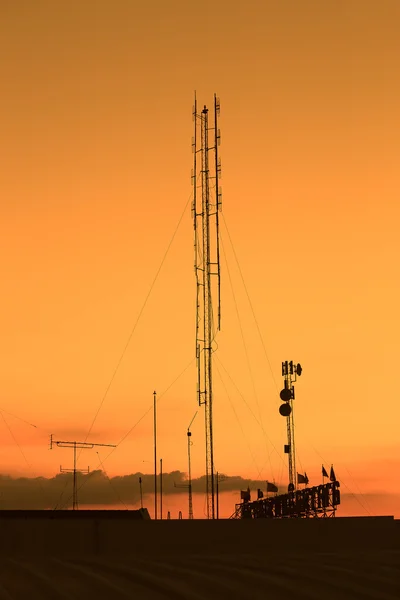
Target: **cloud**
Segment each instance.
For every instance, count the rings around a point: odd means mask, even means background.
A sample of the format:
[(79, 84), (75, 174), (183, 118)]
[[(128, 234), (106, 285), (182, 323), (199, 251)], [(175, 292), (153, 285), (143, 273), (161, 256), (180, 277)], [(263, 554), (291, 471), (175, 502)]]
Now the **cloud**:
[[(6, 475), (0, 475), (0, 509), (30, 509), (67, 508), (71, 506), (72, 498), (72, 473), (60, 473), (51, 478), (40, 477), (34, 478), (20, 477), (16, 478)], [(81, 506), (85, 504), (90, 505), (121, 504), (121, 501), (129, 505), (137, 503), (140, 497), (139, 476), (142, 480), (142, 489), (143, 495), (152, 494), (154, 490), (154, 475), (150, 474), (136, 473), (123, 476), (116, 476), (109, 479), (103, 471), (97, 470), (86, 475), (78, 473), (79, 502)], [(221, 493), (234, 491), (238, 492), (248, 486), (254, 490), (265, 487), (265, 482), (250, 480), (246, 480), (239, 476), (228, 476), (220, 475), (219, 489)], [(185, 473), (178, 471), (163, 474), (163, 495), (187, 493), (188, 482)], [(205, 493), (205, 476), (191, 480), (193, 493)]]
[[(72, 473), (60, 473), (51, 478), (40, 477), (34, 478), (21, 477), (15, 478), (8, 475), (0, 475), (0, 509), (59, 509), (72, 508)], [(140, 502), (140, 493), (139, 476), (142, 480), (142, 489), (143, 497), (149, 499), (154, 493), (154, 475), (139, 472), (128, 475), (109, 478), (102, 470), (95, 470), (87, 475), (78, 473), (78, 492), (79, 506), (101, 507), (105, 506), (119, 508), (125, 506), (129, 508), (138, 507)], [(397, 508), (400, 504), (400, 495), (386, 492), (361, 494), (346, 493), (342, 489), (340, 514), (393, 514), (397, 515)], [(239, 476), (220, 475), (219, 491), (221, 499), (230, 497), (229, 503), (240, 502), (240, 490), (250, 487), (254, 499), (257, 488), (265, 489), (265, 481), (247, 480)], [(177, 500), (181, 496), (188, 496), (188, 481), (185, 473), (178, 471), (163, 474), (163, 494), (166, 500), (173, 497)], [(205, 495), (205, 476), (192, 479), (193, 496)], [(279, 487), (280, 493), (285, 493), (287, 489), (285, 484)], [(160, 480), (158, 475), (158, 486)]]

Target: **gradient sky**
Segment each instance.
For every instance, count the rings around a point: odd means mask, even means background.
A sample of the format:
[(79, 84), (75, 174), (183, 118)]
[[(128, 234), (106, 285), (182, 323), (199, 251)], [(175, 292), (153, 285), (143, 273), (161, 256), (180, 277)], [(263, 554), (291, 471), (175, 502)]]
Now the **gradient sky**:
[[(72, 467), (70, 450), (48, 450), (48, 434), (60, 439), (84, 439), (107, 391), (88, 441), (117, 444), (151, 406), (153, 389), (159, 393), (159, 452), (166, 471), (187, 470), (186, 429), (197, 409), (195, 362), (195, 278), (193, 268), (193, 227), (188, 206), (108, 393), (107, 389), (190, 194), (192, 107), (195, 88), (200, 105), (212, 105), (214, 91), (221, 98), (221, 145), (223, 205), (222, 240), (222, 324), (216, 357), (214, 415), (216, 470), (234, 475), (286, 482), (285, 421), (278, 413), (282, 360), (302, 362), (303, 374), (296, 386), (295, 415), (299, 472), (306, 470), (312, 484), (320, 483), (321, 463), (334, 464), (344, 492), (382, 495), (381, 511), (397, 514), (395, 502), (388, 508), (388, 493), (400, 494), (398, 418), (399, 261), (400, 45), (400, 5), (397, 0), (330, 0), (221, 2), (157, 1), (19, 1), (0, 3), (1, 242), (0, 359), (1, 409), (0, 464), (4, 474), (55, 476), (60, 465)], [(152, 420), (150, 412), (106, 461), (107, 449), (98, 449), (110, 476), (152, 468)], [(198, 477), (205, 471), (203, 411), (193, 423), (193, 474)], [(84, 450), (80, 466), (100, 467), (95, 451)], [(35, 424), (34, 428), (8, 413)], [(244, 288), (235, 254), (246, 284)]]

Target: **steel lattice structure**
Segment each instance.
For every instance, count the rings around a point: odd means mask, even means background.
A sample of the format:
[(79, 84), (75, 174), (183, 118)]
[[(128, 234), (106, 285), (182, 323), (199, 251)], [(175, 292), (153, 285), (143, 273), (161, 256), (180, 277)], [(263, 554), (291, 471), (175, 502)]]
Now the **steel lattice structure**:
[(335, 517), (337, 507), (340, 503), (340, 484), (337, 480), (321, 485), (294, 491), (281, 495), (276, 495), (272, 497), (259, 499), (254, 501), (245, 501), (236, 505), (235, 513), (230, 517), (233, 519), (239, 519), (248, 518), (252, 519), (263, 518), (279, 519), (290, 518), (320, 518)]
[[(197, 387), (198, 404), (205, 407), (206, 473), (207, 518), (215, 519), (213, 428), (212, 410), (213, 406), (212, 379), (212, 346), (216, 331), (220, 329), (220, 268), (219, 245), (219, 212), (221, 208), (221, 192), (219, 182), (221, 170), (218, 148), (220, 140), (220, 135), (217, 125), (220, 107), (219, 100), (214, 94), (214, 120), (213, 127), (209, 127), (209, 112), (206, 106), (198, 114), (196, 96), (193, 109), (194, 133), (192, 144), (194, 156), (194, 165), (192, 173), (192, 182), (194, 190), (193, 210), (196, 287), (197, 291), (196, 312), (196, 351), (198, 378)], [(217, 297), (217, 317), (216, 330), (213, 315), (214, 290)], [(209, 137), (213, 138), (213, 145), (209, 147)]]

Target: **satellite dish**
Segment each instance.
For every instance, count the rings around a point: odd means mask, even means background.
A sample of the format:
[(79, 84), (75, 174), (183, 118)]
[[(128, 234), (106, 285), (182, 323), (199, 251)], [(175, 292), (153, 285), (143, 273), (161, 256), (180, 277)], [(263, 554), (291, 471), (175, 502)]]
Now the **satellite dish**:
[(280, 406), (279, 411), (282, 416), (287, 417), (291, 414), (291, 408), (289, 404), (285, 403)]
[(296, 372), (298, 376), (301, 376), (302, 372), (302, 369), (301, 364), (298, 363), (296, 367)]
[(290, 400), (292, 397), (292, 393), (290, 389), (286, 388), (285, 388), (281, 390), (280, 395), (281, 400), (286, 402)]

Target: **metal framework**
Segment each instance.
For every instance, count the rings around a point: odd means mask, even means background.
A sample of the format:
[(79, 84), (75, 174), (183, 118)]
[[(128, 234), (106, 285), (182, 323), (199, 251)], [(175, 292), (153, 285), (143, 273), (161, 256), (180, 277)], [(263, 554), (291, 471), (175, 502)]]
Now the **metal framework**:
[(287, 421), (287, 443), (284, 447), (284, 450), (288, 455), (289, 487), (289, 491), (295, 491), (297, 488), (297, 481), (296, 462), (295, 449), (294, 426), (293, 401), (295, 398), (295, 392), (293, 384), (297, 379), (297, 375), (301, 376), (302, 370), (300, 363), (296, 365), (291, 361), (282, 362), (282, 375), (284, 378), (284, 388), (280, 393), (280, 397), (285, 403), (279, 409), (281, 415), (286, 417)]
[(54, 445), (65, 448), (73, 448), (73, 455), (74, 465), (72, 469), (63, 469), (60, 465), (60, 472), (73, 472), (73, 497), (72, 510), (78, 510), (78, 500), (77, 477), (78, 472), (89, 474), (89, 466), (86, 471), (86, 469), (77, 469), (76, 465), (77, 463), (77, 458), (76, 453), (77, 449), (91, 449), (96, 446), (116, 447), (115, 445), (105, 444), (100, 444), (83, 442), (71, 441), (59, 441), (53, 440), (53, 436), (51, 433), (50, 438), (50, 451)]
[(340, 503), (340, 484), (337, 480), (326, 484), (289, 492), (289, 493), (268, 498), (263, 498), (252, 502), (246, 501), (236, 505), (235, 513), (230, 517), (234, 519), (253, 518), (270, 518), (274, 519), (293, 518), (324, 518), (335, 517), (337, 507)]
[[(289, 457), (288, 463), (289, 477), (288, 493), (278, 495), (278, 488), (267, 483), (267, 495), (269, 490), (275, 491), (275, 496), (264, 498), (262, 491), (258, 489), (258, 497), (256, 501), (251, 501), (250, 489), (241, 492), (242, 503), (236, 504), (235, 511), (230, 518), (235, 519), (248, 518), (252, 519), (263, 518), (280, 519), (285, 518), (320, 518), (335, 517), (337, 507), (340, 503), (340, 483), (336, 479), (332, 464), (329, 483), (302, 489), (296, 489), (298, 481), (295, 460), (293, 405), (295, 394), (293, 384), (302, 373), (302, 368), (300, 364), (295, 365), (292, 361), (284, 361), (282, 365), (282, 375), (284, 379), (284, 387), (280, 393), (280, 397), (283, 402), (279, 409), (280, 414), (287, 418), (287, 432), (288, 442), (284, 448)], [(327, 474), (322, 465), (323, 482)], [(308, 478), (304, 477), (304, 483), (308, 484)]]
[[(220, 281), (219, 224), (219, 212), (222, 208), (220, 183), (221, 167), (218, 151), (220, 140), (220, 133), (218, 129), (218, 118), (220, 110), (219, 100), (214, 94), (214, 127), (209, 127), (209, 111), (206, 106), (198, 114), (196, 95), (193, 109), (194, 133), (192, 144), (194, 156), (194, 165), (192, 173), (192, 182), (194, 189), (193, 211), (194, 231), (195, 268), (197, 288), (196, 314), (196, 351), (198, 378), (197, 387), (198, 404), (205, 406), (206, 475), (207, 518), (215, 519), (214, 464), (212, 409), (213, 405), (212, 380), (212, 346), (216, 331), (220, 329), (221, 312)], [(217, 317), (216, 330), (213, 316), (213, 297), (214, 285), (217, 298)], [(213, 132), (213, 146), (209, 147), (209, 132)]]

